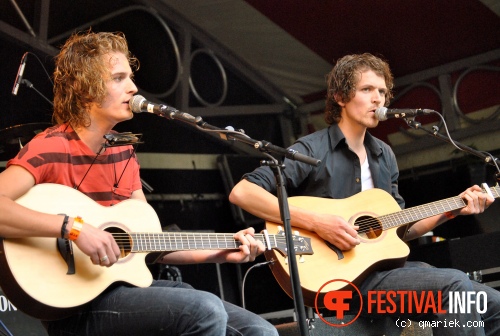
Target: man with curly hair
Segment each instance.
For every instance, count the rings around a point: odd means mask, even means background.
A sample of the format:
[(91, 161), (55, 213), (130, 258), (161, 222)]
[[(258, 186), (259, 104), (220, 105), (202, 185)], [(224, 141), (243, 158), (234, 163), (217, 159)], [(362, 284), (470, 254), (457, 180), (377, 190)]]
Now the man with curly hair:
[[(128, 102), (138, 90), (133, 80), (133, 73), (140, 65), (129, 51), (126, 39), (122, 33), (90, 32), (71, 35), (55, 59), (54, 84), (54, 126), (40, 133), (22, 149), (16, 157), (9, 161), (7, 167), (0, 175), (0, 236), (5, 238), (50, 237), (68, 239), (91, 260), (90, 269), (111, 268), (121, 258), (121, 251), (111, 233), (85, 222), (85, 213), (74, 217), (36, 211), (15, 202), (34, 186), (43, 183), (61, 184), (78, 190), (102, 206), (112, 206), (129, 199), (147, 202), (140, 181), (138, 160), (132, 145), (104, 146), (104, 136), (111, 133), (116, 124), (134, 117)], [(49, 335), (107, 336), (112, 335), (277, 335), (276, 329), (261, 317), (220, 299), (211, 293), (196, 290), (186, 283), (166, 280), (156, 280), (147, 288), (115, 283), (68, 317), (45, 322)], [(201, 250), (177, 251), (158, 257), (158, 262), (170, 264), (240, 262), (253, 261), (264, 249), (264, 245), (253, 238), (254, 230), (250, 228), (233, 235), (241, 244), (236, 250)], [(75, 288), (76, 295), (85, 288)], [(35, 263), (38, 256), (32, 255)]]
[[(378, 188), (389, 192), (403, 210), (405, 203), (398, 191), (398, 180), (399, 172), (395, 156), (391, 148), (382, 141), (372, 136), (367, 130), (376, 127), (379, 121), (375, 116), (376, 109), (388, 105), (392, 96), (393, 78), (388, 63), (369, 53), (344, 56), (339, 59), (327, 77), (328, 88), (326, 102), (325, 119), (329, 127), (298, 139), (292, 148), (298, 152), (321, 160), (321, 164), (316, 167), (285, 158), (283, 173), (288, 196), (310, 196), (337, 199), (345, 199), (370, 188)], [(485, 335), (500, 335), (500, 295), (496, 290), (470, 280), (465, 273), (452, 269), (438, 269), (421, 262), (406, 262), (405, 266), (389, 270), (373, 272), (358, 286), (366, 303), (368, 291), (394, 291), (401, 290), (421, 292), (425, 291), (442, 292), (444, 304), (448, 305), (448, 292), (485, 291), (488, 297), (488, 311), (481, 316), (476, 310), (466, 313), (417, 315), (414, 311), (400, 317), (414, 319), (435, 319), (441, 327), (447, 321), (458, 320), (461, 327), (469, 321), (485, 320), (485, 328), (452, 328), (440, 327), (433, 330), (434, 335)], [(269, 167), (260, 167), (245, 176), (233, 189), (230, 195), (230, 201), (256, 216), (275, 223), (281, 223), (281, 218), (276, 194), (276, 185), (273, 173)], [(334, 214), (323, 213), (290, 205), (290, 225), (317, 233), (323, 239), (343, 251), (355, 249), (361, 242), (358, 234), (359, 226), (348, 223), (346, 219)], [(476, 184), (459, 195), (468, 204), (461, 209), (423, 219), (415, 223), (405, 232), (404, 239), (409, 240), (417, 238), (441, 224), (458, 215), (480, 214), (493, 203), (494, 199), (483, 192)], [(400, 312), (406, 303), (395, 298), (396, 311)], [(368, 315), (366, 304), (362, 313)]]

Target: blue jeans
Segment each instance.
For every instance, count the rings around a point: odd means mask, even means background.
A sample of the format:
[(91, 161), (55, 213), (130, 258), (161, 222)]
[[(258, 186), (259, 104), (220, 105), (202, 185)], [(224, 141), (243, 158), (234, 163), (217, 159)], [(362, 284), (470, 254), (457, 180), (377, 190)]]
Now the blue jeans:
[(80, 313), (62, 320), (48, 322), (48, 331), (50, 336), (107, 336), (112, 335), (135, 336), (145, 335), (149, 336), (162, 335), (226, 335), (237, 336), (242, 335), (277, 336), (278, 334), (274, 326), (259, 316), (242, 308), (222, 300), (211, 293), (193, 289), (190, 285), (183, 283), (166, 280), (155, 280), (151, 286), (146, 288), (140, 288), (125, 286), (120, 286), (105, 292), (92, 301), (90, 305)]
[[(460, 327), (445, 327), (433, 328), (433, 336), (450, 335), (500, 335), (500, 292), (492, 288), (469, 279), (465, 273), (460, 270), (435, 268), (425, 263), (419, 262), (406, 262), (404, 267), (386, 271), (372, 273), (359, 287), (363, 297), (363, 302), (367, 302), (367, 291), (374, 290), (395, 291), (399, 290), (420, 291), (433, 291), (435, 298), (440, 290), (442, 294), (442, 308), (448, 310), (448, 292), (453, 291), (461, 292), (466, 291), (486, 291), (488, 308), (486, 313), (481, 316), (473, 306), (470, 313), (454, 313), (422, 315), (412, 314), (400, 314), (396, 317), (417, 321), (421, 320), (436, 321), (442, 325), (451, 321), (457, 321)], [(480, 321), (484, 321), (484, 328), (476, 327), (464, 327), (468, 321)], [(370, 315), (363, 308), (363, 315), (373, 317), (377, 316)], [(398, 300), (394, 300), (398, 305), (402, 304)]]

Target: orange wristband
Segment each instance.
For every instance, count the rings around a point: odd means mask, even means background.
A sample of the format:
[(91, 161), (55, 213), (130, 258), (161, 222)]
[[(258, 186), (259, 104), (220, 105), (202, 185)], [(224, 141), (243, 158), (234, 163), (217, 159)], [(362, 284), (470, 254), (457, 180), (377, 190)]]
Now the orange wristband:
[(448, 219), (452, 219), (456, 217), (450, 210), (449, 212), (445, 212), (444, 214)]
[(77, 239), (82, 229), (84, 221), (83, 220), (81, 217), (75, 217), (74, 220), (71, 230), (68, 237), (69, 240), (74, 241)]

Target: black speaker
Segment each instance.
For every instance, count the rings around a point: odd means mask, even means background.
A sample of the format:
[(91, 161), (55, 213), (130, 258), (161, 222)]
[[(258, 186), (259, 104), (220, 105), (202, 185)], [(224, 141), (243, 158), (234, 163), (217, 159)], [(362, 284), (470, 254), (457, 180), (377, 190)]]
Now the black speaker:
[(439, 242), (420, 245), (411, 245), (411, 251), (408, 260), (416, 260), (426, 262), (434, 266), (452, 268), (458, 269), (467, 272), (500, 267), (500, 246), (497, 241), (500, 241), (500, 231), (496, 232), (481, 234), (455, 239), (447, 240)]
[(476, 235), (450, 240), (449, 245), (451, 261), (452, 267), (466, 272), (471, 271), (487, 269), (500, 266), (500, 246), (498, 243), (500, 240), (500, 232), (489, 233)]

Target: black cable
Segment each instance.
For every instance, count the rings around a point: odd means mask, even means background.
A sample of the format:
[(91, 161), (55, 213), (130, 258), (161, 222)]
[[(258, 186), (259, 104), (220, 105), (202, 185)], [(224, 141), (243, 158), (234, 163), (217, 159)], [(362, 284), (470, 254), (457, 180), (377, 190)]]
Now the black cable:
[(246, 271), (244, 277), (243, 276), (242, 287), (241, 297), (242, 303), (242, 308), (246, 309), (245, 298), (245, 293), (244, 295), (245, 289), (245, 284), (246, 278), (250, 271), (255, 268), (258, 267), (259, 267), (272, 263), (274, 263), (274, 260), (270, 260), (270, 261), (261, 262), (253, 265)]

